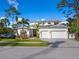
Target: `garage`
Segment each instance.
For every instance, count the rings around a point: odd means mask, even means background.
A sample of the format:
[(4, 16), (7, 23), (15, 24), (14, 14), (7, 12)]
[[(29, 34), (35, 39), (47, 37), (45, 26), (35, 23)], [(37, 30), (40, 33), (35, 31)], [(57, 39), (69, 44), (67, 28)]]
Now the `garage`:
[(55, 31), (51, 32), (51, 38), (54, 39), (65, 39), (69, 36), (67, 36), (67, 32), (64, 30), (60, 31)]
[(50, 35), (49, 37), (50, 33), (46, 31), (42, 31), (41, 33), (41, 37), (44, 39), (49, 39), (50, 37)]
[(41, 27), (39, 31), (40, 33), (40, 38), (43, 39), (49, 39), (47, 40), (53, 39), (51, 40), (56, 39), (68, 39), (68, 28), (64, 26), (54, 26), (50, 27)]

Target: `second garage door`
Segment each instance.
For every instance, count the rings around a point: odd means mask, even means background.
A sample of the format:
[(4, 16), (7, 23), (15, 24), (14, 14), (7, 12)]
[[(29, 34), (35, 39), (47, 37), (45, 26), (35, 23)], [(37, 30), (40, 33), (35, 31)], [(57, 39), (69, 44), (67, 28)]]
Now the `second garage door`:
[(56, 39), (54, 38), (61, 39), (61, 38), (64, 39), (62, 38), (66, 39), (67, 37), (67, 32), (65, 31), (53, 31), (55, 32), (51, 32), (51, 35), (52, 39)]

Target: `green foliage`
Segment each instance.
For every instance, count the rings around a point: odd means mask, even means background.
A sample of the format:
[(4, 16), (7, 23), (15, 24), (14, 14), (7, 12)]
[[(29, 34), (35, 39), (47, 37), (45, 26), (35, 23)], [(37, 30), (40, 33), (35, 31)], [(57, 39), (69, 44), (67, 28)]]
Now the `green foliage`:
[(2, 27), (0, 27), (0, 34), (7, 33), (14, 33), (14, 30), (10, 28)]
[(67, 3), (66, 4), (66, 0), (61, 0), (59, 4), (58, 2), (57, 8), (59, 9), (65, 7)]
[(26, 39), (27, 38), (27, 34), (25, 33), (28, 33), (24, 30), (21, 30), (21, 35), (19, 36), (23, 39)]
[(7, 17), (11, 17), (12, 15), (12, 17), (16, 15), (20, 15), (21, 14), (14, 6), (10, 6), (9, 8), (5, 10), (6, 14)]
[(77, 39), (79, 42), (79, 26), (77, 26), (76, 21), (76, 19), (72, 18), (68, 18), (67, 20), (69, 23), (68, 22), (69, 32), (74, 32), (75, 34), (76, 41)]
[(22, 24), (24, 26), (29, 26), (29, 22), (28, 21), (30, 20), (23, 18), (22, 19), (22, 20), (17, 22), (17, 24)]
[(4, 33), (3, 29), (4, 28), (0, 27), (0, 34)]
[(4, 24), (5, 27), (6, 25), (6, 28), (9, 24), (10, 26), (10, 23), (8, 19), (6, 18), (2, 19), (1, 18), (0, 22)]
[(71, 17), (73, 15), (74, 17), (75, 13), (78, 14), (79, 14), (78, 10), (79, 12), (79, 0), (60, 0), (60, 1), (57, 5), (57, 9), (61, 11), (62, 11), (63, 15), (66, 17)]
[(17, 24), (19, 28), (19, 24), (22, 29), (20, 37), (24, 39), (27, 38), (26, 32), (27, 33), (24, 29), (26, 27), (28, 30), (29, 26), (29, 21), (28, 23), (29, 20), (24, 18), (23, 17), (21, 21), (17, 21)]
[(76, 32), (79, 32), (79, 26), (76, 27)]
[(68, 18), (67, 20), (68, 22), (69, 32), (79, 32), (79, 26), (77, 26), (76, 21), (77, 21), (76, 18), (72, 17), (74, 18)]
[[(9, 42), (4, 44), (4, 43), (1, 44), (0, 42), (0, 45), (1, 46), (44, 46), (44, 47), (49, 45), (45, 43), (44, 42), (48, 42), (47, 41), (43, 41), (40, 39), (34, 38), (36, 39), (18, 39), (20, 40), (14, 39), (1, 39), (0, 41), (1, 42)], [(26, 43), (25, 42), (38, 42), (34, 43)], [(42, 42), (44, 43), (42, 44), (43, 43), (38, 43), (39, 42)], [(20, 42), (24, 42), (24, 43), (19, 43)], [(15, 43), (16, 41), (17, 43)]]
[[(12, 18), (13, 21), (15, 18), (16, 23), (18, 21), (18, 17), (21, 13), (13, 6), (10, 6), (9, 8), (5, 10), (6, 14), (6, 17), (9, 18), (9, 17)], [(19, 37), (18, 30), (18, 24), (16, 24), (16, 27), (17, 37)], [(15, 27), (15, 25), (11, 25), (14, 27)]]
[(72, 18), (69, 18), (65, 21), (68, 21), (69, 32), (76, 32), (76, 27), (77, 27), (76, 23), (76, 19)]
[[(61, 0), (61, 1), (57, 6), (58, 10), (61, 10), (64, 16), (68, 18), (70, 19), (66, 20), (70, 23), (68, 25), (69, 29), (69, 32), (75, 32), (76, 34), (76, 39), (78, 39), (79, 41), (79, 33), (78, 35), (79, 31), (79, 0)], [(74, 18), (69, 18), (70, 17), (74, 17), (72, 16), (76, 15), (76, 19), (74, 21)]]
[(39, 38), (39, 24), (36, 24), (36, 37)]

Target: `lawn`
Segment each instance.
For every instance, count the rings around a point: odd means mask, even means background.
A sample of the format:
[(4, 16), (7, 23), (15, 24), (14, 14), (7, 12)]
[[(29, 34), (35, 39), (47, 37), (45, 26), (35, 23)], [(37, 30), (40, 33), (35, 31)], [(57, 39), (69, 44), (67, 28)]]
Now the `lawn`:
[(0, 42), (46, 42), (48, 41), (43, 41), (43, 40), (36, 38), (38, 39), (18, 39), (20, 40), (14, 39), (0, 39)]
[(36, 46), (47, 47), (49, 45), (47, 44), (43, 44), (37, 43), (39, 44), (33, 43), (29, 44), (31, 43), (25, 43), (27, 44), (23, 43), (15, 43), (17, 44), (9, 43), (2, 43), (4, 44), (0, 43), (0, 46)]
[(48, 46), (48, 44), (42, 43), (12, 43), (15, 42), (46, 42), (48, 41), (43, 41), (39, 39), (23, 39), (19, 40), (15, 39), (0, 39), (0, 42), (10, 42), (8, 43), (0, 43), (0, 46), (45, 46), (43, 47)]

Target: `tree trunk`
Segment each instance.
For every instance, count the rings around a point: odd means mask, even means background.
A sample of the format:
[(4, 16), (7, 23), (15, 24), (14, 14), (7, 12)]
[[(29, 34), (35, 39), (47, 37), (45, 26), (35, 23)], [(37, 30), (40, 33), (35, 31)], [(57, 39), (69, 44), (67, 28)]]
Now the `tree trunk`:
[(75, 35), (75, 39), (79, 41), (79, 32), (76, 32)]
[[(77, 27), (79, 27), (78, 0), (74, 0), (75, 3), (74, 8), (75, 9), (75, 13), (76, 13), (76, 19), (77, 19), (76, 22), (77, 23)], [(76, 38), (76, 40), (79, 40), (79, 32), (77, 30), (75, 35)], [(77, 28), (78, 29), (78, 28)]]
[(78, 8), (78, 0), (74, 0), (75, 4), (74, 7), (76, 15), (77, 21), (77, 26), (79, 26), (79, 19)]
[[(17, 37), (16, 36), (17, 40), (19, 37), (20, 39), (18, 31), (18, 24), (16, 25), (17, 29), (16, 27)], [(18, 22), (18, 19), (16, 15), (16, 22)]]
[(26, 38), (26, 31), (24, 29), (24, 23), (22, 27), (21, 38), (24, 39)]
[(16, 31), (17, 32), (17, 36), (16, 39), (20, 38), (19, 37), (18, 30), (18, 25)]
[(77, 14), (76, 18), (77, 16), (77, 26), (79, 26), (79, 15)]

